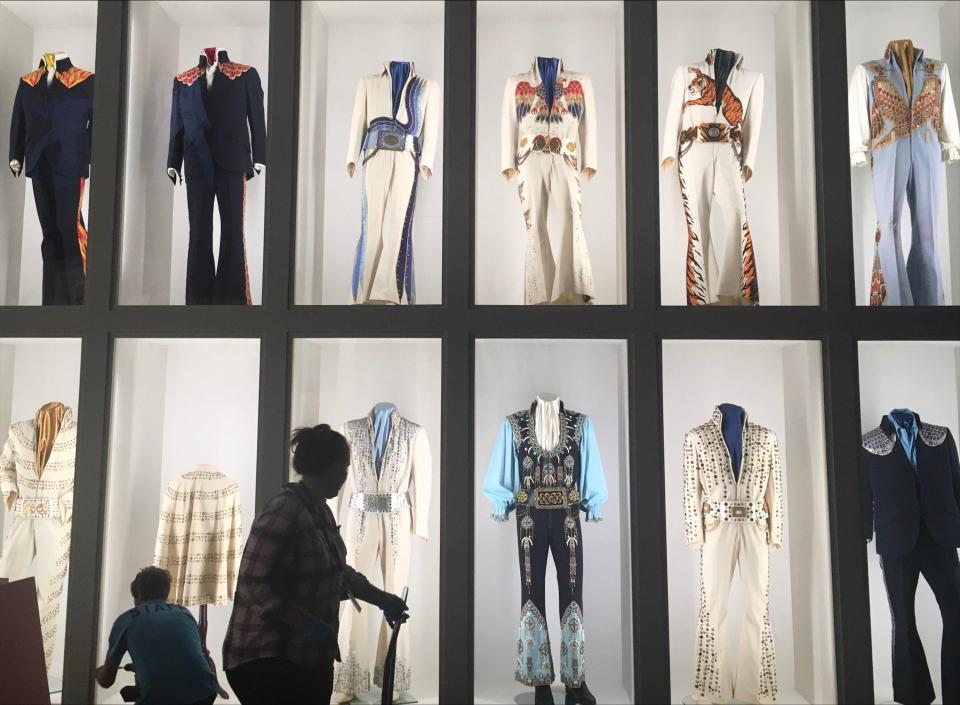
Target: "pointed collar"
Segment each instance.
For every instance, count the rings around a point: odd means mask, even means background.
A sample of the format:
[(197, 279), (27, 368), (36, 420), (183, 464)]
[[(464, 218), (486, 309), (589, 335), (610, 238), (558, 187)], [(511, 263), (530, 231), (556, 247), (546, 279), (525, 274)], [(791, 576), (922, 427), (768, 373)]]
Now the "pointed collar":
[[(722, 426), (723, 414), (718, 404), (715, 408), (711, 416), (711, 422), (715, 425), (718, 430), (722, 430)], [(745, 428), (748, 423), (748, 414), (745, 408), (741, 407), (742, 415), (742, 423)]]
[(897, 426), (892, 417), (896, 413), (904, 414), (908, 413), (912, 414), (918, 430), (922, 427), (922, 423), (918, 414), (908, 409), (894, 409), (884, 415), (879, 426), (887, 436), (896, 434)]
[(415, 64), (413, 61), (405, 62), (385, 62), (383, 65), (383, 70), (380, 75), (390, 77), (390, 63), (408, 63), (410, 67), (410, 71), (408, 79), (413, 78), (416, 74)]
[[(717, 51), (717, 49), (711, 49), (708, 53), (706, 57), (705, 61), (707, 65), (712, 65)], [(736, 57), (733, 68), (736, 69), (740, 69), (742, 65), (744, 56), (740, 53), (734, 52)]]
[[(198, 65), (198, 67), (205, 69), (210, 65), (208, 55), (212, 55), (212, 50), (212, 49), (206, 49), (200, 54)], [(227, 51), (223, 49), (214, 49), (213, 50), (216, 50), (216, 63), (221, 65), (230, 61)]]
[(542, 80), (539, 69), (538, 59), (543, 58), (547, 58), (551, 60), (555, 59), (558, 62), (557, 67), (557, 78), (564, 70), (563, 59), (558, 57), (537, 57), (535, 56), (532, 62), (532, 73), (535, 84), (540, 84)]
[[(538, 404), (538, 400), (535, 399), (531, 404), (529, 412), (531, 416), (535, 415)], [(563, 400), (558, 400), (559, 406), (559, 411), (562, 416), (565, 410), (565, 406)]]
[(891, 64), (896, 63), (898, 55), (908, 50), (912, 50), (914, 54), (913, 68), (924, 61), (924, 50), (914, 46), (911, 40), (892, 40), (887, 46), (884, 53), (884, 60)]
[[(370, 411), (367, 416), (368, 425), (373, 428), (378, 412), (388, 412), (392, 422), (400, 414), (396, 405), (388, 402), (376, 404)], [(396, 424), (391, 423), (391, 427)]]
[[(69, 56), (64, 56), (63, 58), (56, 60), (56, 72), (61, 73), (66, 71), (73, 67), (73, 65)], [(42, 56), (38, 66), (39, 69), (44, 69), (47, 67)]]

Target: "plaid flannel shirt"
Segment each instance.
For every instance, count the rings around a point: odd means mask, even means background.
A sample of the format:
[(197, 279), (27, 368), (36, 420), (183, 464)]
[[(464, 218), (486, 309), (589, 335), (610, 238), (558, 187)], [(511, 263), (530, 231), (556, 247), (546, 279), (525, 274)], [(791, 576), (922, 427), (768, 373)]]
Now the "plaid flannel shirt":
[(340, 601), (348, 598), (348, 591), (363, 600), (378, 591), (361, 575), (346, 564), (346, 549), (331, 511), (324, 501), (318, 504), (303, 483), (288, 483), (281, 492), (270, 500), (253, 523), (241, 562), (232, 615), (223, 647), (224, 669), (231, 669), (253, 660), (271, 657), (283, 658), (308, 668), (315, 668), (340, 656), (337, 648), (322, 648), (315, 640), (305, 639), (302, 626), (293, 627), (280, 619), (281, 611), (292, 606), (316, 616), (330, 626), (336, 635), (338, 629)]

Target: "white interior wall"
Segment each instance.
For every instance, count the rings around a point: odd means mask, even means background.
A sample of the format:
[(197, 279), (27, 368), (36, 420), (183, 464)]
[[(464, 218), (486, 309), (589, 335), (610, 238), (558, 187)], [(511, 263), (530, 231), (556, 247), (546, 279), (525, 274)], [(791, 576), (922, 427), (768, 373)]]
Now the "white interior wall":
[[(943, 59), (941, 40), (941, 9), (950, 4), (940, 0), (911, 2), (909, 6), (899, 3), (884, 3), (856, 0), (846, 2), (847, 36), (847, 78), (848, 83), (855, 67), (867, 61), (881, 59), (889, 41), (908, 37), (931, 58)], [(871, 172), (868, 166), (851, 168), (851, 180), (857, 305), (867, 305), (874, 253), (874, 241), (877, 224)], [(960, 220), (955, 219), (951, 229), (945, 190), (941, 200), (938, 218), (937, 243), (946, 305), (958, 300), (951, 270), (952, 249), (959, 249), (949, 241), (960, 236)], [(912, 242), (909, 208), (905, 202), (901, 218), (901, 230), (905, 258)], [(945, 36), (953, 38), (949, 48), (955, 53), (960, 45), (955, 24)], [(956, 172), (958, 167), (953, 163), (946, 171)], [(954, 187), (957, 183), (955, 174), (951, 174)], [(955, 87), (954, 101), (960, 97)]]
[[(743, 405), (751, 421), (772, 429), (780, 441), (785, 493), (785, 537), (783, 547), (770, 555), (770, 614), (776, 651), (780, 702), (836, 702), (832, 672), (822, 664), (833, 660), (833, 613), (822, 604), (797, 592), (818, 592), (830, 603), (830, 573), (829, 541), (823, 435), (822, 391), (818, 344), (757, 341), (711, 341), (710, 366), (702, 365), (704, 341), (664, 341), (663, 350), (664, 407), (663, 421), (665, 453), (671, 682), (674, 703), (691, 694), (695, 662), (695, 632), (699, 601), (699, 561), (697, 552), (687, 547), (683, 531), (682, 484), (682, 450), (685, 433), (709, 420), (716, 404), (727, 402)], [(736, 663), (736, 647), (743, 613), (738, 577), (733, 578), (726, 641)], [(800, 400), (786, 396), (799, 390)], [(792, 497), (795, 484), (800, 496)], [(803, 414), (795, 407), (802, 403)]]
[[(432, 452), (432, 488), (429, 515), (429, 542), (414, 538), (409, 579), (409, 600), (411, 619), (405, 629), (410, 629), (413, 682), (411, 693), (421, 702), (436, 702), (439, 695), (439, 573), (441, 466), (441, 344), (439, 340), (421, 339), (328, 339), (295, 341), (292, 428), (327, 423), (336, 429), (349, 420), (365, 417), (377, 402), (393, 402), (402, 416), (425, 427)], [(375, 645), (381, 619), (379, 610), (371, 608), (370, 629), (371, 643)], [(375, 585), (382, 586), (382, 574), (377, 566), (366, 575)], [(406, 360), (404, 375), (395, 374), (395, 364), (398, 359)], [(348, 602), (341, 609), (353, 609)], [(345, 513), (338, 518), (345, 523)]]
[[(942, 217), (947, 226), (947, 230), (954, 243), (949, 252), (941, 258), (946, 269), (948, 260), (953, 291), (953, 302), (960, 302), (960, 244), (956, 243), (960, 229), (960, 195), (960, 169), (954, 164), (947, 170), (946, 183), (946, 202), (955, 204), (952, 211), (948, 210)], [(941, 54), (938, 58), (946, 62), (954, 72), (960, 73), (960, 34), (957, 30), (960, 25), (960, 2), (944, 2), (940, 12), (940, 37)], [(954, 101), (960, 101), (960, 89), (954, 88)], [(951, 76), (952, 84), (956, 80)]]
[[(812, 62), (809, 43), (802, 40), (809, 31), (809, 3), (784, 1), (707, 3), (691, 2), (658, 2), (658, 37), (683, 39), (658, 43), (658, 129), (661, 136), (675, 67), (703, 62), (710, 49), (720, 47), (743, 54), (743, 68), (764, 74), (763, 118), (753, 178), (746, 185), (747, 211), (754, 247), (762, 305), (816, 304), (819, 299), (816, 260), (816, 206), (813, 188), (813, 132), (811, 107), (801, 104), (812, 94)], [(660, 174), (661, 300), (664, 305), (684, 305), (687, 232), (675, 165)], [(721, 236), (725, 221), (719, 208), (713, 208), (712, 231)], [(791, 272), (785, 287), (781, 280), (785, 271)], [(785, 77), (789, 81), (786, 89), (779, 79)], [(796, 173), (807, 168), (809, 173)]]
[[(245, 541), (254, 518), (259, 378), (259, 344), (252, 340), (157, 340), (123, 339), (116, 343), (114, 385), (107, 494), (103, 584), (98, 655), (104, 655), (111, 625), (118, 615), (133, 606), (128, 585), (139, 569), (152, 563), (162, 494), (169, 483), (201, 463), (213, 464), (239, 484)], [(217, 666), (221, 685), (230, 690), (222, 670), (222, 644), (233, 605), (210, 606), (207, 644)], [(123, 674), (114, 688), (98, 691), (99, 702), (119, 702), (118, 688), (131, 680)]]
[[(350, 302), (352, 269), (360, 228), (360, 200), (362, 184), (359, 171), (351, 179), (346, 172), (346, 148), (357, 83), (363, 75), (379, 74), (390, 60), (409, 60), (415, 64), (417, 74), (438, 82), (442, 109), (444, 81), (443, 50), (443, 4), (434, 2), (362, 3), (350, 7), (338, 2), (312, 2), (304, 5), (305, 26), (317, 31), (303, 37), (304, 75), (317, 76), (309, 90), (301, 93), (301, 145), (298, 169), (299, 177), (296, 302), (306, 304), (345, 304)], [(429, 180), (419, 177), (413, 229), (417, 304), (441, 304), (442, 264), (443, 128), (441, 117), (433, 175)]]
[[(165, 173), (174, 75), (195, 65), (203, 48), (213, 46), (226, 49), (232, 61), (253, 66), (258, 71), (264, 92), (265, 111), (268, 101), (269, 3), (261, 0), (233, 2), (217, 4), (218, 11), (211, 11), (209, 4), (173, 1), (138, 3), (132, 13), (131, 52), (135, 58), (131, 72), (131, 85), (127, 131), (123, 264), (120, 299), (124, 304), (184, 304), (189, 225), (185, 183), (173, 186)], [(261, 302), (266, 170), (246, 183), (244, 230), (253, 304)], [(214, 206), (214, 256), (218, 258), (220, 225), (219, 212)], [(150, 88), (132, 82), (142, 78)]]
[[(0, 75), (4, 83), (0, 96), (8, 122), (20, 76), (36, 69), (44, 52), (63, 51), (68, 53), (74, 65), (95, 72), (96, 26), (96, 2), (5, 2), (0, 2), (0, 24), (5, 30), (4, 46), (0, 51)], [(0, 229), (0, 260), (5, 264), (0, 270), (0, 302), (10, 305), (40, 305), (42, 298), (42, 262), (40, 254), (42, 235), (34, 201), (32, 185), (22, 172), (17, 180), (7, 170), (0, 182), (0, 212), (5, 213)], [(89, 227), (88, 206), (93, 181), (87, 180), (82, 211)], [(91, 251), (95, 247), (96, 233), (90, 230)]]
[[(631, 644), (631, 601), (629, 551), (628, 479), (625, 392), (627, 386), (626, 347), (624, 341), (481, 340), (476, 343), (475, 386), (477, 390), (474, 470), (475, 488), (475, 698), (478, 703), (526, 702), (533, 690), (513, 680), (519, 612), (521, 606), (515, 516), (512, 512), (506, 524), (497, 524), (490, 516), (491, 504), (481, 493), (492, 447), (504, 416), (529, 407), (539, 393), (557, 393), (569, 409), (590, 415), (596, 433), (609, 494), (600, 523), (587, 523), (581, 514), (584, 552), (584, 606), (587, 680), (600, 703), (633, 703), (631, 659), (624, 659), (625, 644)], [(548, 564), (546, 572), (546, 619), (551, 637), (555, 665), (559, 664), (560, 632), (555, 570)]]
[[(861, 342), (859, 346), (859, 368), (861, 425), (864, 432), (877, 427), (886, 413), (895, 408), (909, 408), (917, 412), (923, 421), (949, 427), (955, 437), (960, 427), (960, 380), (957, 373), (960, 344), (933, 342)], [(890, 638), (892, 623), (875, 542), (867, 545), (875, 702), (893, 702), (891, 663), (892, 659)], [(940, 648), (942, 631), (942, 621), (937, 603), (926, 581), (921, 578), (917, 591), (915, 608), (917, 625), (938, 699), (942, 703)]]
[[(5, 442), (9, 426), (15, 422), (32, 419), (43, 404), (53, 401), (60, 401), (76, 412), (78, 403), (81, 342), (77, 339), (0, 339), (0, 427)], [(66, 608), (70, 576), (68, 575), (60, 601), (61, 606), (53, 659), (49, 674), (55, 678), (62, 678)], [(0, 536), (0, 551), (12, 524), (13, 516), (0, 505)], [(81, 482), (82, 478), (78, 477), (75, 482)]]
[[(622, 3), (597, 2), (568, 6), (559, 14), (550, 12), (543, 3), (484, 0), (477, 4), (476, 248), (475, 252), (476, 302), (480, 304), (523, 304), (523, 267), (526, 235), (515, 179), (507, 183), (500, 174), (501, 112), (504, 84), (510, 76), (530, 71), (536, 56), (561, 57), (566, 70), (584, 73), (592, 78), (597, 111), (598, 173), (591, 181), (582, 180), (583, 227), (593, 270), (597, 304), (625, 304), (625, 248), (623, 160), (623, 34)], [(550, 204), (548, 224), (555, 254), (559, 252), (561, 209), (565, 206), (556, 199)]]

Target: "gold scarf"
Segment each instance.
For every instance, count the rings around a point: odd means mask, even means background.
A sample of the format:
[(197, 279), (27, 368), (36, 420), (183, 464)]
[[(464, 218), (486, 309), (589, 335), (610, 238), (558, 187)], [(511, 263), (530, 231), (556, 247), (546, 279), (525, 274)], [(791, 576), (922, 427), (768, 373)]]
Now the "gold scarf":
[(888, 48), (895, 58), (901, 70), (903, 77), (908, 105), (912, 104), (913, 94), (912, 90), (913, 86), (913, 71), (916, 58), (916, 51), (911, 39), (902, 39), (900, 40), (894, 40), (889, 43)]
[(50, 402), (41, 407), (38, 411), (35, 418), (36, 436), (36, 469), (38, 478), (42, 473), (51, 453), (53, 446), (62, 424), (66, 409), (65, 405), (59, 402)]

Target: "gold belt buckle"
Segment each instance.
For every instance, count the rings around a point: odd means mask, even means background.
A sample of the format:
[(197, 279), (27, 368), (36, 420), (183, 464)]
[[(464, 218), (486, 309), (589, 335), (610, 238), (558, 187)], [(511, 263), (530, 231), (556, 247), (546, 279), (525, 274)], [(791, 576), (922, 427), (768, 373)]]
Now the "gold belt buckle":
[(730, 516), (734, 518), (746, 518), (749, 514), (747, 508), (742, 506), (732, 506), (730, 509)]

